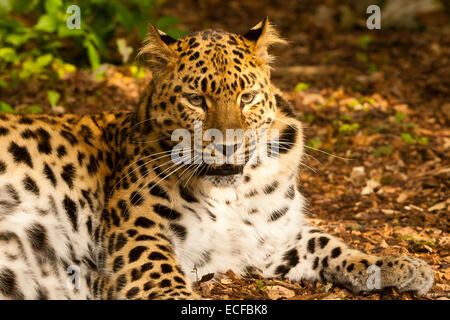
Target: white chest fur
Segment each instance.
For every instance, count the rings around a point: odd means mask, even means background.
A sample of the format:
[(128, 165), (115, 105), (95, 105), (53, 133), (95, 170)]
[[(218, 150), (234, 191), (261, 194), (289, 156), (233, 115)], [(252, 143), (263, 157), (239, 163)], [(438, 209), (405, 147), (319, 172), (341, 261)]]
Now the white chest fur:
[(267, 263), (271, 255), (288, 246), (298, 233), (303, 223), (303, 216), (302, 212), (304, 203), (303, 197), (296, 189), (294, 179), (282, 181), (268, 179), (263, 183), (259, 182), (244, 184), (238, 188), (211, 188), (207, 194), (192, 193), (198, 201), (188, 203), (181, 198), (174, 209), (184, 214), (178, 224), (187, 230), (184, 239), (177, 237), (175, 231), (173, 235), (175, 252), (187, 276), (193, 281), (205, 274), (223, 271), (231, 269), (238, 274), (249, 266), (262, 269)]

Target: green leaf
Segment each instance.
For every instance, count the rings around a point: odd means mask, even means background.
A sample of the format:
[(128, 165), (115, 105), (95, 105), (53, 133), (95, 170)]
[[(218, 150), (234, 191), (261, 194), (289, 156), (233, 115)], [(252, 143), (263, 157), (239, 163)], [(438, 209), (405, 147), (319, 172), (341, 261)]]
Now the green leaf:
[(359, 124), (358, 123), (355, 123), (351, 124), (342, 124), (339, 128), (339, 132), (345, 134), (349, 134), (353, 132), (359, 128)]
[(348, 107), (352, 109), (353, 109), (359, 104), (361, 103), (356, 99), (352, 99), (354, 100), (349, 101), (347, 104)]
[(388, 145), (380, 147), (379, 148), (374, 150), (373, 153), (375, 157), (387, 156), (391, 154), (393, 149), (392, 145)]
[(12, 5), (10, 0), (0, 0), (0, 16), (3, 16), (11, 12), (12, 10)]
[(56, 18), (47, 14), (45, 14), (40, 17), (37, 23), (34, 27), (35, 30), (51, 33), (55, 32), (57, 30), (58, 26), (58, 22)]
[(14, 46), (14, 47), (18, 47), (27, 42), (30, 38), (34, 37), (34, 34), (16, 34), (12, 33), (14, 34), (8, 34), (5, 38), (5, 42), (10, 44)]
[(310, 85), (308, 83), (300, 82), (296, 85), (296, 86), (294, 90), (296, 92), (304, 91), (304, 90), (308, 89)]
[(185, 36), (190, 33), (186, 30), (176, 29), (168, 29), (164, 31), (170, 36), (175, 39), (177, 39), (181, 38)]
[(22, 66), (19, 76), (22, 79), (26, 79), (33, 75), (40, 73), (42, 70), (36, 62), (30, 57), (29, 58), (25, 60), (22, 64)]
[(368, 55), (362, 52), (358, 52), (356, 55), (357, 60), (359, 60), (361, 62), (367, 63), (369, 58), (368, 59)]
[(145, 73), (144, 68), (135, 65), (131, 65), (130, 67), (130, 71), (135, 78), (139, 80), (144, 78), (146, 74)]
[(424, 144), (428, 144), (429, 140), (427, 137), (422, 137), (419, 139), (420, 143)]
[(395, 122), (399, 123), (403, 121), (407, 116), (406, 114), (399, 111), (397, 113), (396, 111), (395, 118)]
[(3, 88), (8, 88), (9, 86), (8, 82), (7, 82), (4, 80), (0, 78), (0, 87)]
[(258, 280), (255, 282), (259, 291), (263, 291), (265, 288), (266, 287), (264, 282), (263, 282), (259, 280)]
[(85, 48), (86, 46), (88, 58), (92, 67), (94, 71), (100, 66), (100, 57), (97, 50), (93, 44), (92, 43), (92, 42), (87, 39), (86, 39), (84, 43)]
[(47, 91), (47, 96), (50, 103), (52, 107), (55, 107), (57, 104), (60, 98), (60, 94), (56, 91), (50, 90)]
[(366, 49), (370, 43), (371, 41), (371, 36), (369, 35), (364, 35), (362, 36), (361, 36), (359, 40), (360, 44), (360, 46), (362, 49)]
[(370, 72), (376, 72), (378, 69), (378, 67), (374, 64), (369, 64), (368, 68)]
[(179, 19), (177, 17), (171, 16), (165, 16), (161, 18), (156, 22), (156, 27), (163, 30), (173, 26), (179, 23)]
[(38, 5), (40, 0), (10, 0), (12, 3), (13, 12), (18, 13), (24, 13), (28, 12), (32, 10)]
[(409, 133), (401, 133), (401, 137), (406, 143), (411, 144), (415, 144), (416, 141), (415, 140)]
[(87, 39), (91, 41), (95, 46), (102, 54), (106, 54), (107, 53), (107, 49), (103, 41), (97, 34), (92, 31), (87, 35)]
[(25, 111), (25, 113), (35, 114), (38, 113), (42, 113), (42, 109), (39, 105), (35, 104), (36, 105), (31, 105), (26, 107), (24, 111)]
[(119, 3), (114, 2), (115, 10), (115, 16), (121, 25), (125, 28), (127, 32), (130, 32), (133, 28), (135, 24), (135, 20), (133, 15), (130, 11), (126, 6)]
[(314, 119), (314, 115), (310, 114), (306, 115), (299, 116), (299, 118), (300, 120), (305, 121), (311, 124), (312, 122), (313, 124)]
[(4, 102), (0, 102), (0, 112), (15, 113), (16, 111), (8, 104)]
[(17, 61), (18, 57), (17, 58), (16, 52), (13, 48), (5, 47), (4, 48), (0, 48), (0, 60), (2, 60), (8, 63)]
[(52, 64), (53, 70), (55, 70), (57, 74), (59, 79), (62, 79), (68, 73), (72, 73), (76, 71), (76, 66), (71, 64), (65, 63), (62, 61), (58, 59), (55, 59)]
[(45, 2), (44, 6), (47, 13), (53, 15), (51, 16), (56, 16), (57, 14), (62, 12), (63, 8), (63, 5), (62, 0), (45, 0)]
[(309, 146), (313, 148), (318, 148), (322, 145), (322, 141), (321, 141), (317, 139), (310, 139), (308, 143), (306, 144)]
[(70, 29), (64, 24), (60, 24), (57, 31), (58, 35), (59, 38), (72, 37), (78, 37), (83, 35), (84, 34), (82, 29)]
[(41, 56), (36, 59), (36, 64), (37, 64), (39, 68), (43, 68), (49, 64), (53, 59), (53, 56), (50, 54), (46, 54), (42, 56)]

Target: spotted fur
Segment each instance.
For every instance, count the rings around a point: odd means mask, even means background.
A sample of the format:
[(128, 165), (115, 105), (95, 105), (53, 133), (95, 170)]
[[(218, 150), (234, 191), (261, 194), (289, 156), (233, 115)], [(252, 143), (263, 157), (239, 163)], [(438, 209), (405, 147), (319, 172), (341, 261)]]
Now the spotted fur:
[[(427, 292), (433, 283), (433, 273), (424, 261), (410, 257), (372, 256), (350, 248), (340, 240), (309, 225), (304, 218), (304, 200), (297, 188), (298, 167), (303, 153), (302, 124), (295, 118), (289, 103), (271, 83), (269, 45), (283, 42), (267, 19), (244, 35), (208, 30), (191, 34), (177, 41), (151, 27), (142, 53), (155, 73), (134, 113), (112, 112), (86, 116), (33, 116), (0, 114), (0, 297), (12, 299), (185, 299), (197, 297), (190, 285), (202, 275), (232, 269), (235, 273), (258, 272), (267, 277), (284, 277), (296, 282), (301, 279), (327, 281), (346, 286), (356, 292), (372, 290), (367, 281), (370, 275), (367, 271), (370, 266), (379, 266), (381, 287), (393, 286), (402, 291)], [(278, 144), (279, 150), (275, 156), (249, 157), (250, 148), (260, 149), (262, 145), (247, 143), (244, 149), (246, 157), (244, 165), (176, 165), (169, 160), (174, 143), (170, 136), (177, 127), (193, 131), (195, 121), (200, 121), (206, 129), (268, 129), (270, 144)], [(279, 130), (279, 142), (273, 139), (275, 130)]]

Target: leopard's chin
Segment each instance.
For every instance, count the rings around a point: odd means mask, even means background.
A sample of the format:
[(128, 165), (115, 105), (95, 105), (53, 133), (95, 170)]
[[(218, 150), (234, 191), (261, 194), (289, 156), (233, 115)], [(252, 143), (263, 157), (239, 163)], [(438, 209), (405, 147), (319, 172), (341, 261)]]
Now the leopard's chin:
[(243, 180), (243, 175), (241, 174), (234, 174), (232, 175), (206, 175), (200, 178), (203, 180), (203, 181), (215, 187), (234, 187), (240, 184)]

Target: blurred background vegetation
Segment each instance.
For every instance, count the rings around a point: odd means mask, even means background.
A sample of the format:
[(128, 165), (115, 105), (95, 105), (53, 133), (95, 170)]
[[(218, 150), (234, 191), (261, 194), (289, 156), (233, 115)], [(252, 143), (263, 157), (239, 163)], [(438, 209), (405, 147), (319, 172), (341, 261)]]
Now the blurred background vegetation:
[[(380, 67), (371, 58), (370, 50), (373, 45), (373, 39), (365, 27), (366, 9), (369, 4), (377, 4), (382, 7), (383, 19), (383, 29), (421, 30), (440, 21), (442, 17), (435, 12), (448, 12), (449, 0), (350, 0), (346, 1), (330, 0), (321, 1), (311, 0), (248, 0), (244, 1), (192, 0), (182, 1), (160, 0), (82, 0), (76, 1), (54, 0), (0, 0), (0, 111), (12, 112), (16, 109), (14, 105), (21, 104), (10, 97), (18, 94), (22, 83), (28, 86), (35, 81), (45, 82), (46, 104), (54, 108), (60, 101), (58, 82), (71, 73), (76, 73), (80, 70), (88, 70), (97, 80), (102, 80), (106, 71), (112, 66), (126, 65), (134, 78), (145, 78), (145, 71), (133, 59), (145, 36), (148, 23), (152, 23), (173, 37), (178, 38), (185, 35), (187, 31), (212, 27), (243, 33), (265, 16), (269, 16), (288, 39), (301, 44), (291, 52), (298, 52), (303, 44), (300, 35), (313, 29), (311, 36), (319, 39), (323, 34), (353, 32), (357, 47), (353, 58), (369, 73), (376, 73)], [(81, 8), (81, 28), (70, 30), (66, 24), (68, 18), (67, 7), (75, 4)], [(43, 109), (37, 104), (26, 103), (22, 111), (39, 112)], [(293, 85), (296, 92), (309, 88), (310, 83), (298, 81)], [(322, 64), (332, 64), (333, 56), (322, 58)], [(342, 81), (350, 83), (353, 77), (345, 75)], [(286, 62), (292, 64), (291, 58)]]
[[(52, 0), (0, 0), (0, 88), (14, 89), (23, 81), (38, 79), (52, 82), (62, 78), (68, 72), (74, 72), (79, 68), (91, 68), (100, 79), (105, 69), (102, 65), (108, 63), (116, 64), (127, 63), (144, 38), (147, 31), (148, 23), (152, 23), (176, 39), (187, 33), (175, 27), (179, 21), (178, 17), (159, 14), (159, 9), (165, 0), (131, 0), (127, 1), (111, 0), (90, 0), (74, 1)], [(71, 12), (67, 13), (67, 8), (74, 4), (78, 5), (81, 13), (81, 24), (79, 29), (68, 29), (66, 22)], [(51, 104), (56, 105), (59, 95), (56, 91), (49, 91), (48, 97)], [(14, 111), (5, 103), (0, 103), (0, 111)], [(28, 112), (40, 112), (39, 107), (28, 108)], [(135, 65), (132, 69), (136, 73), (141, 72)]]

